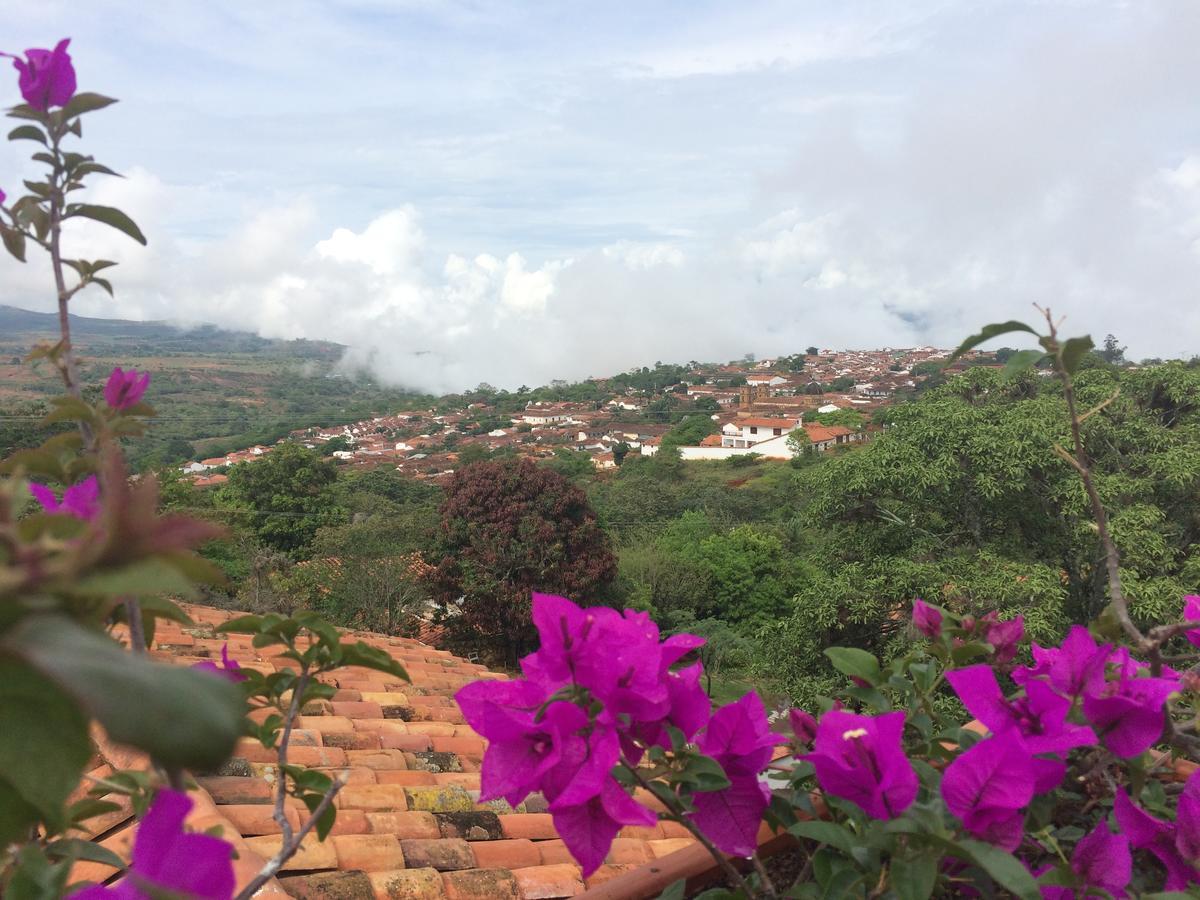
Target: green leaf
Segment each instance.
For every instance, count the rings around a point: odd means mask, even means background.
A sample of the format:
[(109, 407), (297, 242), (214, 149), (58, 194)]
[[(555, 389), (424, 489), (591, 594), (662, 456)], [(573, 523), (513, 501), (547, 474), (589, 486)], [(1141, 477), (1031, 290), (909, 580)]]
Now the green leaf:
[(0, 225), (0, 237), (7, 251), (16, 259), (21, 262), (25, 262), (25, 236), (23, 232), (19, 230)]
[(1038, 364), (1046, 355), (1042, 350), (1023, 350), (1015, 353), (1006, 361), (1002, 376), (1009, 378)]
[(696, 791), (701, 792), (721, 791), (730, 786), (730, 782), (723, 768), (718, 761), (711, 757), (696, 753), (690, 756), (683, 770), (680, 774), (680, 780), (689, 785)]
[(24, 140), (33, 140), (46, 145), (48, 144), (47, 137), (40, 127), (32, 125), (21, 125), (9, 132), (7, 137), (9, 141)]
[(366, 644), (360, 641), (353, 644), (342, 644), (340, 664), (344, 666), (358, 666), (390, 674), (405, 681), (410, 681), (409, 677), (402, 664), (391, 657), (386, 651)]
[(1070, 338), (1061, 345), (1061, 356), (1063, 368), (1070, 374), (1074, 374), (1077, 370), (1080, 362), (1085, 355), (1095, 347), (1090, 335), (1076, 338)]
[(146, 238), (133, 220), (123, 212), (115, 208), (91, 204), (73, 204), (68, 206), (65, 218), (76, 217), (88, 218), (110, 226), (120, 231), (143, 245), (147, 244)]
[(965, 643), (952, 648), (951, 653), (951, 657), (954, 662), (960, 665), (969, 661), (974, 658), (986, 655), (990, 652), (990, 645), (977, 641)]
[(241, 731), (244, 706), (240, 690), (230, 682), (184, 668), (151, 662), (143, 656), (126, 653), (112, 640), (58, 615), (29, 615), (6, 635), (0, 650), (21, 657), (59, 685), (103, 724), (112, 740), (141, 748), (166, 766), (210, 770), (227, 760)]
[(952, 363), (968, 351), (985, 342), (1000, 335), (1013, 332), (1025, 332), (1037, 336), (1037, 332), (1027, 325), (1018, 321), (1012, 320), (1006, 322), (989, 324), (983, 328), (980, 332), (969, 337), (956, 349), (947, 362)]
[(235, 618), (215, 627), (214, 631), (228, 633), (257, 634), (261, 629), (263, 622), (263, 617), (255, 615), (246, 615)]
[(96, 862), (121, 870), (125, 868), (125, 862), (114, 852), (91, 841), (75, 838), (63, 838), (47, 846), (46, 852), (49, 857), (58, 859), (67, 858)]
[(47, 114), (40, 110), (34, 108), (28, 104), (19, 104), (8, 109), (6, 115), (11, 118), (33, 120), (41, 122), (45, 122), (47, 118)]
[(88, 819), (121, 809), (120, 805), (109, 801), (91, 798), (85, 798), (72, 803), (67, 810), (67, 818), (73, 825), (83, 822)]
[(686, 880), (680, 879), (673, 882), (658, 896), (658, 900), (683, 900), (686, 896)]
[(835, 669), (848, 676), (860, 678), (872, 684), (877, 684), (881, 675), (879, 663), (875, 657), (868, 652), (858, 648), (840, 647), (830, 647), (823, 652), (830, 660)]
[(12, 870), (9, 880), (5, 887), (5, 900), (57, 900), (64, 895), (70, 870), (70, 863), (65, 861), (52, 865), (36, 845), (31, 844), (22, 849), (18, 855), (16, 868)]
[(938, 873), (939, 860), (936, 856), (923, 855), (912, 859), (901, 857), (894, 857), (891, 866), (891, 886), (898, 900), (927, 900), (933, 893)]
[(1010, 853), (987, 843), (966, 839), (954, 841), (931, 836), (951, 850), (954, 854), (966, 859), (986, 872), (999, 885), (1023, 900), (1040, 900), (1041, 892), (1034, 878), (1025, 867), (1023, 863)]
[(196, 595), (196, 589), (190, 580), (173, 566), (159, 559), (151, 557), (133, 563), (118, 569), (110, 570), (84, 577), (77, 582), (74, 588), (78, 593), (111, 596), (156, 594), (169, 594), (186, 597)]
[[(93, 753), (87, 720), (70, 697), (40, 673), (13, 658), (0, 656), (0, 781), (6, 782), (25, 804), (55, 833), (69, 824), (64, 808), (65, 801), (78, 784), (84, 767)], [(0, 833), (0, 845), (23, 838), (24, 834)]]
[(830, 846), (847, 855), (851, 854), (859, 842), (857, 838), (842, 826), (831, 822), (819, 821), (805, 821), (794, 824), (789, 828), (789, 832), (799, 837), (807, 838)]
[(76, 166), (72, 172), (72, 179), (79, 179), (91, 174), (101, 174), (110, 175), (116, 177), (123, 177), (118, 173), (106, 166), (92, 161), (85, 161)]
[[(321, 814), (317, 820), (316, 831), (319, 840), (324, 841), (335, 823), (336, 815), (336, 807), (331, 803)], [(303, 796), (302, 801), (311, 813), (315, 812), (322, 799), (322, 795), (309, 793)]]
[(84, 92), (75, 94), (62, 111), (63, 120), (69, 120), (86, 113), (99, 110), (118, 102), (115, 98), (106, 97), (97, 93)]

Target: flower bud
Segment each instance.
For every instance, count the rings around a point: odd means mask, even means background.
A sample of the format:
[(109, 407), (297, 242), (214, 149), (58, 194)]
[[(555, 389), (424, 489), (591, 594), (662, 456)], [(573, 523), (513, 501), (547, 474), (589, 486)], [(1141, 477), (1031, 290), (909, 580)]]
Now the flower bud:
[(914, 627), (922, 634), (929, 638), (935, 638), (939, 636), (942, 628), (943, 618), (941, 611), (937, 608), (926, 603), (920, 599), (915, 599), (913, 603), (912, 620)]

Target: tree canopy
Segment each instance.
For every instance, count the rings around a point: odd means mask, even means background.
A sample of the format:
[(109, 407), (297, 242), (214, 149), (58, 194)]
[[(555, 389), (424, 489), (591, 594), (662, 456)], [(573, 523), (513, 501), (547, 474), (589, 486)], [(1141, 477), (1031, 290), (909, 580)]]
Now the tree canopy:
[(521, 654), (533, 636), (530, 618), (531, 591), (563, 594), (574, 598), (593, 599), (615, 576), (616, 561), (607, 535), (599, 526), (584, 492), (558, 473), (524, 459), (482, 462), (455, 473), (445, 484), (445, 499), (440, 508), (439, 561), (433, 580), (435, 596), (444, 606), (460, 611), (448, 624), (466, 627), (472, 639)]

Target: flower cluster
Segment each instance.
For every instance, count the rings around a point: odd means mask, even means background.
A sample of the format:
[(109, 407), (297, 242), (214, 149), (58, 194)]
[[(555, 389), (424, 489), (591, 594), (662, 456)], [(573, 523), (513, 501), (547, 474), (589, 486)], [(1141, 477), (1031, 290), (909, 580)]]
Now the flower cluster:
[(4, 52), (0, 56), (10, 57), (19, 75), (19, 89), (26, 102), (35, 109), (46, 113), (52, 106), (62, 107), (67, 105), (76, 92), (76, 75), (70, 56), (67, 51), (71, 39), (62, 39), (53, 50), (41, 49), (28, 49), (24, 59)]
[(481, 798), (486, 800), (502, 798), (515, 807), (532, 791), (542, 791), (562, 839), (588, 875), (602, 863), (621, 826), (653, 826), (657, 815), (634, 800), (612, 773), (619, 763), (632, 771), (651, 747), (672, 748), (672, 738), (696, 742), (701, 752), (720, 762), (730, 784), (721, 790), (696, 794), (692, 821), (726, 852), (747, 855), (754, 850), (757, 827), (770, 796), (757, 777), (769, 761), (776, 738), (769, 731), (761, 700), (753, 693), (711, 715), (709, 700), (701, 685), (702, 664), (681, 662), (704, 641), (687, 633), (660, 640), (659, 630), (646, 613), (599, 608), (583, 609), (563, 597), (533, 594), (533, 619), (541, 640), (540, 649), (521, 660), (523, 678), (508, 682), (480, 681), (460, 689), (456, 698), (467, 722), (490, 742), (481, 769)]

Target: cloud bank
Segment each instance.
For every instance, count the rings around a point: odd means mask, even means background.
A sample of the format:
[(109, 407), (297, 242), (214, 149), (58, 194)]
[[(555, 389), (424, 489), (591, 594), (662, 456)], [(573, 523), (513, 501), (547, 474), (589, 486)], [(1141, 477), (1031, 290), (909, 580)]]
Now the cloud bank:
[[(507, 387), (605, 374), (658, 360), (721, 359), (825, 347), (952, 345), (987, 321), (1031, 317), (1034, 301), (1069, 316), (1068, 332), (1116, 333), (1136, 357), (1200, 352), (1200, 127), (1193, 89), (1200, 80), (1200, 7), (1190, 3), (915, 4), (900, 17), (882, 6), (851, 14), (831, 4), (814, 23), (797, 20), (793, 5), (763, 2), (736, 17), (700, 14), (655, 46), (626, 46), (604, 30), (574, 60), (546, 45), (496, 69), (514, 92), (431, 125), (436, 105), (416, 106), (402, 151), (428, 166), (430, 186), (402, 178), (382, 189), (385, 143), (357, 142), (348, 158), (321, 144), (324, 132), (283, 129), (323, 173), (315, 182), (254, 172), (273, 188), (248, 192), (224, 171), (189, 178), (158, 156), (95, 189), (94, 200), (126, 207), (152, 238), (147, 250), (91, 225), (70, 230), (79, 254), (117, 259), (115, 302), (99, 292), (79, 295), (80, 314), (211, 322), (283, 338), (325, 338), (349, 345), (348, 362), (393, 383), (442, 392), (486, 382)], [(43, 267), (0, 263), (4, 301), (45, 309)], [(446, 25), (455, 41), (473, 28), (504, 29), (492, 3)], [(336, 184), (336, 171), (377, 182), (365, 194)], [(430, 70), (430, 104), (448, 103), (440, 71)]]

